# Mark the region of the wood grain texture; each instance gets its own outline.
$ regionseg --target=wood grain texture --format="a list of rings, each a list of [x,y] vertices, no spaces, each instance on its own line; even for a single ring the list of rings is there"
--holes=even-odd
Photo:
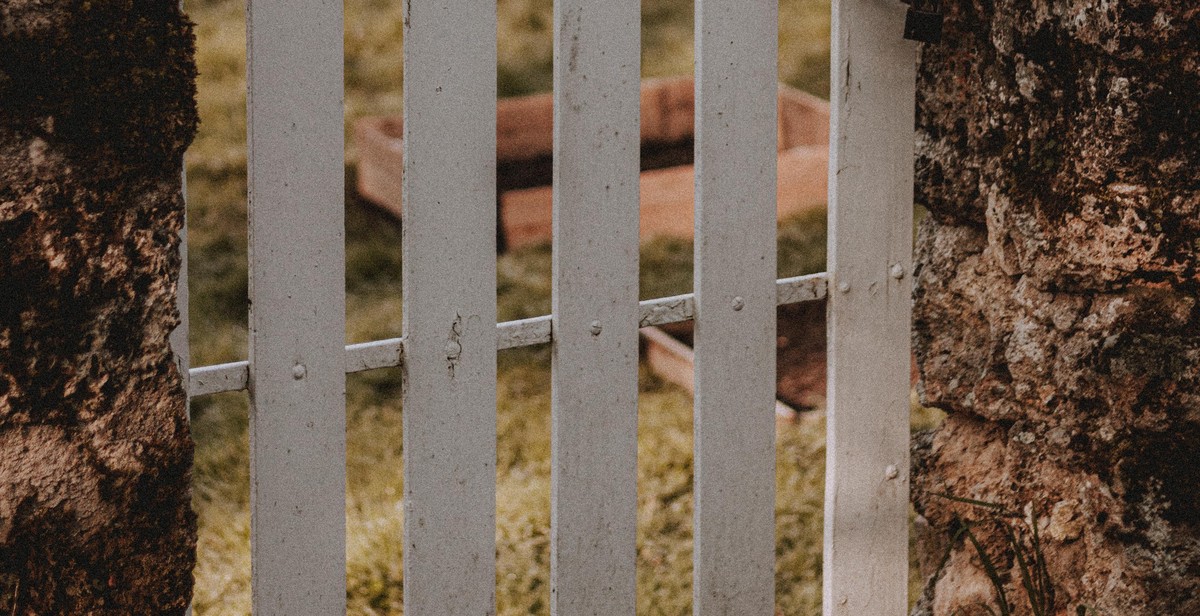
[[[866,0],[835,0],[833,10],[832,110],[828,253],[830,280],[828,318],[827,451],[824,556],[824,614],[828,616],[901,616],[907,609],[907,542],[910,355],[914,84],[917,45],[901,38],[904,5]]]
[[[638,232],[640,17],[638,0],[585,1],[559,0],[555,7],[555,68],[553,270],[551,553],[551,613],[560,616],[633,613],[635,609],[637,400]]]
[[[778,7],[774,2],[747,3],[741,0],[699,0],[696,17],[696,193],[695,476],[694,614],[705,616],[774,614],[775,380],[776,253],[777,51]]]
[[[495,4],[446,0],[410,0],[405,7],[403,298],[405,349],[403,430],[405,510],[404,613],[414,616],[453,614],[479,616],[495,613],[496,307],[495,171],[496,17]]]

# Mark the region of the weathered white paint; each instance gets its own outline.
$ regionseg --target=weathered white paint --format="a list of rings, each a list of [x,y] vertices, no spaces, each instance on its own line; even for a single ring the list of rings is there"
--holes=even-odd
[[[409,616],[456,614],[478,615],[495,614],[496,304],[495,184],[496,4],[450,0],[406,0],[404,14],[404,82],[403,261],[405,360],[403,415],[405,515],[404,609]]]
[[[348,374],[362,371],[399,366],[403,364],[404,338],[391,338],[372,342],[351,344],[345,347],[345,370]]]
[[[636,445],[636,327],[697,319],[695,610],[697,614],[768,614],[773,606],[773,306],[825,298],[831,278],[828,475],[826,484],[825,615],[901,615],[906,605],[907,421],[910,301],[912,136],[914,46],[898,37],[902,8],[869,0],[835,0],[829,260],[832,272],[774,281],[775,5],[699,0],[697,14],[697,293],[637,302],[638,4],[559,0],[556,12],[555,259],[553,315],[496,324],[494,291],[495,7],[417,0],[406,4],[405,337],[344,346],[341,6],[320,0],[276,5],[249,3],[250,360],[187,370],[186,236],[179,294],[182,323],[170,337],[190,397],[249,388],[251,395],[253,595],[256,614],[344,613],[344,373],[395,366],[405,367],[406,613],[494,614],[495,350],[554,342],[553,614],[633,613]]]
[[[401,337],[353,344],[345,346],[345,369],[347,373],[402,366],[405,340]],[[248,361],[230,363],[191,368],[189,397],[246,389],[248,381]],[[552,342],[552,319],[549,314],[535,317],[505,322],[497,324],[497,349],[502,350]],[[655,326],[692,320],[694,316],[694,294],[688,294],[640,301],[639,306],[640,316],[638,327]],[[776,280],[777,302],[780,306],[825,299],[827,291],[827,273],[812,274]]]
[[[787,278],[776,281],[777,298],[776,303],[780,306],[824,299],[827,293],[827,284],[828,278],[825,272],[812,274]]]
[[[638,257],[640,117],[640,3],[636,0],[559,0],[555,2],[554,95],[552,425],[551,542],[551,613],[557,616],[634,614],[636,601],[636,517]]]
[[[696,10],[696,288],[694,613],[701,616],[766,615],[774,614],[775,355],[776,271],[777,3],[736,0],[698,0]]]
[[[549,314],[535,317],[502,323],[498,325],[497,349],[501,350],[551,342],[552,335],[552,319]]]
[[[179,323],[169,336],[169,344],[173,353],[177,369],[188,397],[188,408],[190,417],[190,354],[189,335],[190,331],[189,314],[189,292],[187,238],[186,173],[181,171],[181,190],[183,194],[185,206],[182,227],[179,233],[180,243],[179,247],[180,261],[180,268],[176,291],[176,303],[179,316]]]
[[[835,0],[833,4],[833,50],[828,260],[831,273],[828,328],[829,363],[824,558],[824,615],[829,616],[901,616],[907,609],[907,540],[912,221],[914,96],[916,45],[902,39],[904,4],[871,0]],[[896,266],[901,277],[891,275]]]
[[[249,382],[249,362],[244,360],[235,362],[205,366],[190,369],[189,388],[189,396],[193,398],[198,396],[247,389]]]
[[[251,0],[248,5],[248,151],[250,290],[250,397],[252,597],[255,615],[336,614],[345,612],[345,547],[344,530],[345,450],[344,294],[342,5],[324,0],[298,0],[286,3]]]
[[[653,300],[639,302],[640,316],[639,327],[646,327],[663,324],[690,320],[694,319],[695,309],[694,294],[689,293]]]
[[[187,248],[187,190],[186,169],[181,171],[181,191],[184,203],[184,212],[182,225],[179,234],[180,271],[176,289],[176,302],[179,315],[179,323],[169,336],[169,344],[174,355],[175,362],[185,393],[185,411],[190,422],[191,389],[190,384],[190,353],[189,336],[190,332],[189,305],[188,253]],[[192,606],[190,602],[185,612],[185,616],[193,616]]]

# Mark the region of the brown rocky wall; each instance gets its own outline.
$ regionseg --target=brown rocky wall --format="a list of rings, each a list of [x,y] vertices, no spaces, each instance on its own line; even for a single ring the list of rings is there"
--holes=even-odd
[[[999,607],[984,561],[994,562],[1015,614],[1033,614],[1020,577],[1020,563],[1003,534],[1004,525],[1024,532],[1024,556],[1043,554],[1052,588],[1049,613],[1151,616],[1200,614],[1200,254],[1200,4],[1190,0],[942,0],[948,12],[943,42],[923,47],[918,82],[917,201],[930,211],[919,232],[914,337],[924,403],[949,411],[943,426],[914,440],[913,500],[936,537],[926,547],[935,563],[963,523],[972,523],[986,559],[961,535],[913,613],[942,615],[985,613],[980,606]],[[956,500],[974,498],[1019,513],[1020,518],[1002,519],[989,508]],[[1040,548],[1033,548],[1031,523],[1038,525]]]
[[[167,337],[177,324],[176,289],[180,266],[179,235],[184,216],[181,181],[182,155],[196,128],[192,29],[175,0],[0,0],[0,614],[182,614],[190,601],[196,530],[189,485],[192,450],[186,415],[186,397]]]

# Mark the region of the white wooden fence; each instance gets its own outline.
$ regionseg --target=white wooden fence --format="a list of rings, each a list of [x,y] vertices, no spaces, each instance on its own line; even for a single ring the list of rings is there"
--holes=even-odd
[[[694,612],[701,615],[766,615],[774,612],[774,357],[776,304],[827,299],[829,307],[828,441],[824,551],[825,615],[901,616],[907,607],[907,481],[914,44],[902,40],[903,6],[898,0],[834,0],[828,273],[776,281],[775,268],[777,2],[757,0],[696,0],[696,294],[637,302],[640,6],[637,0],[555,0],[554,296],[551,316],[496,323],[495,186],[496,15],[494,2],[405,0],[404,334],[401,338],[344,346],[342,3],[323,0],[248,3],[250,315],[250,360],[190,369],[189,395],[248,389],[251,397],[252,581],[254,610],[261,615],[339,614],[345,611],[345,373],[394,366],[404,369],[405,611],[412,616],[495,613],[495,418],[496,350],[547,342],[553,345],[552,613],[561,616],[635,613],[637,327],[696,319]],[[186,321],[174,340],[186,356]]]

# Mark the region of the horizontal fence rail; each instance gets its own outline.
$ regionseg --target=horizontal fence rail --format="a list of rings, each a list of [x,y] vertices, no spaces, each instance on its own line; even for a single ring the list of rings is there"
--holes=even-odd
[[[249,361],[239,361],[193,368],[189,372],[189,396],[193,398],[201,396],[248,389]],[[405,338],[401,337],[369,342],[345,345],[345,370],[346,374],[377,369],[400,367],[404,364]],[[497,351],[548,343],[553,339],[551,315],[542,316],[497,323]],[[694,293],[641,301],[638,328],[690,321],[695,317]],[[822,272],[776,280],[776,302],[778,306],[825,300],[827,295],[828,273]]]
[[[637,0],[554,0],[553,291],[551,315],[496,323],[496,6],[450,0],[407,0],[404,5],[403,336],[345,346],[343,6],[323,0],[248,3],[249,360],[187,369],[186,270],[179,295],[184,324],[172,335],[189,398],[248,389],[250,396],[252,602],[255,614],[336,614],[345,612],[345,374],[399,366],[404,384],[404,612],[413,616],[496,613],[496,351],[552,343],[551,612],[558,616],[634,613],[637,601],[638,328],[695,320],[693,615],[773,614],[776,306],[826,300],[828,353],[823,616],[900,616],[907,606],[908,414],[915,46],[902,40],[903,6],[894,0],[832,0],[832,83],[827,272],[776,280],[778,5],[737,0],[697,0],[695,40],[695,293],[638,301],[640,14]]]

